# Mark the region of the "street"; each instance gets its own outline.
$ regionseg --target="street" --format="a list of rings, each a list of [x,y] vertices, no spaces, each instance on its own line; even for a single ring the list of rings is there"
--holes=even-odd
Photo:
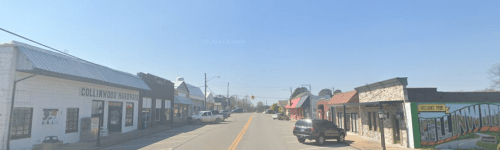
[[[219,124],[211,124],[189,125],[184,126],[157,133],[104,148],[106,150],[138,149],[145,150],[156,150],[160,149],[167,150],[171,149],[188,150],[198,149],[221,150],[231,150],[235,149],[242,150],[268,149],[277,150],[283,150],[287,149],[298,150],[329,149],[357,149],[344,144],[339,144],[334,140],[327,140],[325,144],[321,146],[314,145],[314,141],[307,140],[304,144],[298,142],[296,137],[292,135],[292,129],[295,122],[291,121],[272,120],[271,114],[253,113],[236,113],[231,115],[226,121]]]

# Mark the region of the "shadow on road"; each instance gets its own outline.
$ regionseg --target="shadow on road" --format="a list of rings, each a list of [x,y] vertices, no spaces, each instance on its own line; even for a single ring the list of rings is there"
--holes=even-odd
[[[176,147],[185,143],[198,136],[209,131],[199,133],[197,132],[192,135],[190,134],[179,136],[178,135],[191,132],[204,127],[215,126],[222,124],[227,124],[231,122],[226,121],[224,122],[220,122],[220,124],[211,123],[191,124],[186,125],[179,127],[170,129],[160,132],[141,137],[134,139],[122,142],[108,147],[101,148],[107,150],[128,150],[145,148],[146,149],[171,148]],[[172,138],[176,138],[171,141],[162,141]]]
[[[319,145],[315,144],[315,141],[313,140],[307,140],[302,144],[306,145],[318,147],[346,147],[351,146],[349,145],[355,141],[349,141],[347,140],[343,143],[339,143],[335,140],[333,139],[329,139],[331,140],[326,140],[324,144],[323,145]]]

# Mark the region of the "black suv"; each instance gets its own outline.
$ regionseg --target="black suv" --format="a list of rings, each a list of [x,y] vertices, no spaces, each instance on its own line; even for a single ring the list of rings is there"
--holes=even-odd
[[[298,140],[300,143],[304,143],[305,139],[313,140],[313,138],[316,142],[316,144],[320,145],[324,144],[326,138],[327,139],[337,139],[338,143],[344,143],[346,134],[345,135],[344,129],[339,128],[331,122],[329,121],[324,120],[308,119],[301,119],[296,122],[294,127],[293,129],[293,133],[296,137],[297,135]]]

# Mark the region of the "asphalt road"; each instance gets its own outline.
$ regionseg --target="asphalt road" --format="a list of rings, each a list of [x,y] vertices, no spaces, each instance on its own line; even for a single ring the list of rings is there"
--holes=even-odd
[[[289,121],[285,121],[273,120],[270,114],[254,113],[239,113],[233,114],[224,122],[216,124],[188,125],[172,129],[122,143],[105,148],[107,150],[133,150],[137,149],[146,150],[168,150],[172,149],[187,150],[234,150],[254,150],[258,149],[281,150],[304,150],[327,149],[340,149],[344,150],[357,149],[344,144],[339,144],[334,140],[327,140],[325,144],[321,146],[314,145],[314,141],[307,140],[304,144],[298,142],[296,137],[292,133],[292,129],[295,122]]]

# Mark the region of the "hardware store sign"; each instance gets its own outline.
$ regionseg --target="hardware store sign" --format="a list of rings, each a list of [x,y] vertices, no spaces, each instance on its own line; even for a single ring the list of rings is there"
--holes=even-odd
[[[81,96],[88,97],[103,98],[114,99],[133,100],[139,100],[139,95],[137,94],[133,94],[120,92],[104,90],[97,89],[91,88],[86,88],[84,87],[80,89],[80,91],[79,95]]]

